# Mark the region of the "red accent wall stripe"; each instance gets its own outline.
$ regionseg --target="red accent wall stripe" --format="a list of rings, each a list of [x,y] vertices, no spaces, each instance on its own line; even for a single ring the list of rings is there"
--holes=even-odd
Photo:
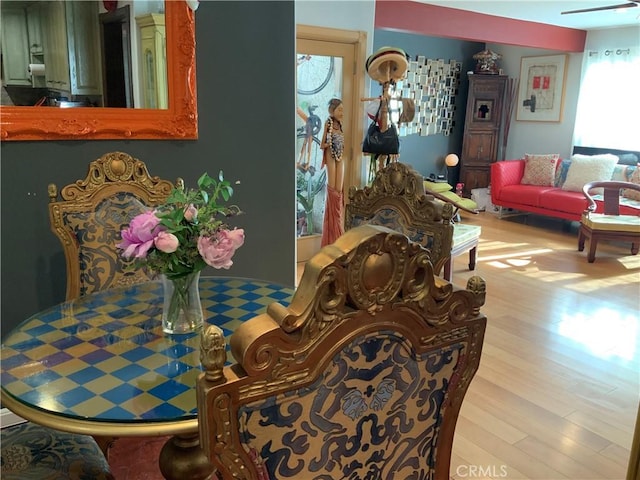
[[[432,36],[482,42],[503,44],[569,52],[584,52],[587,31],[513,19],[404,0],[388,1],[377,0],[375,5],[375,28]]]

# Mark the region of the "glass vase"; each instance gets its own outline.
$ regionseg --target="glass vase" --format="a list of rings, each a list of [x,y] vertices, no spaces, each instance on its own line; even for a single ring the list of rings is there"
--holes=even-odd
[[[162,327],[164,332],[170,334],[182,334],[194,332],[200,329],[203,325],[203,312],[200,300],[199,289],[200,270],[177,278],[169,278],[162,274],[162,280],[164,295],[164,299],[162,317]]]

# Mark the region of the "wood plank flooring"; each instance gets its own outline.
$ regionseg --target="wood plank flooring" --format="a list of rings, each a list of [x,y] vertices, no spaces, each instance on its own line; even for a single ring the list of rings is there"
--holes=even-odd
[[[487,297],[483,312],[489,317],[480,367],[465,398],[456,430],[451,469],[451,479],[534,479],[547,480],[574,479],[621,480],[625,478],[640,392],[640,255],[632,257],[627,244],[599,244],[594,264],[587,263],[586,252],[577,252],[577,224],[536,216],[498,218],[489,212],[473,216],[463,216],[462,222],[483,226],[476,272],[468,272],[466,255],[455,258],[453,283],[464,288],[468,278],[476,273],[487,281]]]

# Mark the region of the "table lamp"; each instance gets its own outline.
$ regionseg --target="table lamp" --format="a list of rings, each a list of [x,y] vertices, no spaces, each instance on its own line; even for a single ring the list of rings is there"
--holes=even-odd
[[[445,162],[447,169],[447,182],[449,179],[449,169],[456,166],[459,162],[459,156],[453,153],[449,153],[445,158]]]

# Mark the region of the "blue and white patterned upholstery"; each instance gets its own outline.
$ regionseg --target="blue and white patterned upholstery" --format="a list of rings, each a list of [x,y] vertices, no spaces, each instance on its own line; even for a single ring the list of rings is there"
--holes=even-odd
[[[427,250],[398,232],[380,226],[364,225],[350,229],[333,244],[326,246],[306,264],[302,280],[288,308],[276,303],[269,306],[266,313],[244,322],[231,336],[231,349],[238,365],[224,366],[224,333],[213,326],[202,332],[201,359],[205,372],[198,378],[197,393],[201,444],[221,478],[276,480],[285,479],[447,479],[456,420],[464,395],[479,364],[486,319],[480,312],[486,289],[483,279],[472,277],[463,291],[436,277]]]
[[[51,229],[61,242],[65,255],[67,275],[67,300],[97,291],[117,286],[130,285],[149,280],[147,272],[136,267],[133,260],[129,261],[122,259],[115,245],[121,241],[120,232],[134,216],[164,202],[172,191],[172,182],[149,176],[145,163],[122,152],[111,152],[90,163],[86,177],[64,187],[59,192],[55,184],[48,186],[50,203],[49,208]]]
[[[114,480],[105,457],[93,437],[58,431],[28,422],[0,429],[1,477],[4,480]]]
[[[436,460],[436,443],[445,408],[444,401],[450,388],[456,388],[450,381],[456,368],[463,368],[468,344],[458,343],[415,355],[407,338],[390,330],[376,332],[356,337],[333,357],[321,375],[313,384],[294,391],[268,397],[242,407],[239,412],[240,437],[244,447],[260,458],[270,479],[325,478],[411,478],[418,470],[425,473],[434,470]]]
[[[124,259],[114,246],[121,241],[121,230],[128,226],[132,218],[148,209],[137,196],[124,192],[118,192],[112,197],[104,199],[96,206],[95,211],[67,212],[63,213],[63,221],[72,230],[78,245],[79,278],[80,284],[80,295],[84,295],[109,288],[138,283],[152,279],[152,276],[142,269],[136,268],[134,259]]]

